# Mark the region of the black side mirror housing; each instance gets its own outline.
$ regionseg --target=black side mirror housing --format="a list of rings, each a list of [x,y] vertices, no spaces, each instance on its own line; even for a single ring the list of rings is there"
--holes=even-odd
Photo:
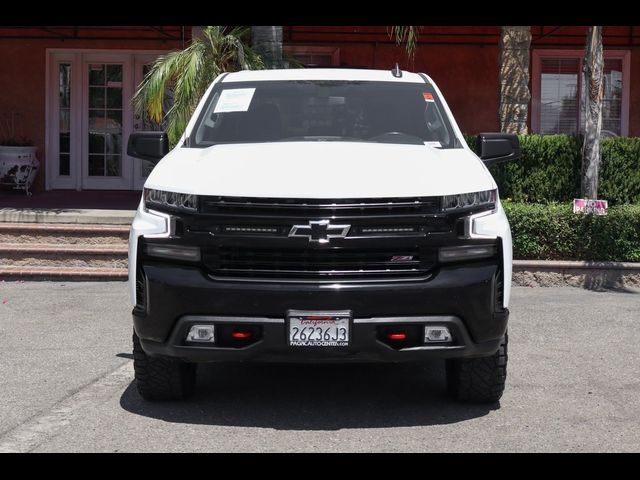
[[[476,149],[478,155],[487,166],[506,161],[514,160],[520,157],[520,146],[518,136],[514,134],[500,133],[481,133],[477,136]]]
[[[159,132],[154,131],[150,132],[138,132],[130,134],[127,146],[127,155],[149,161],[155,165],[169,152],[169,146],[168,135],[164,132]]]

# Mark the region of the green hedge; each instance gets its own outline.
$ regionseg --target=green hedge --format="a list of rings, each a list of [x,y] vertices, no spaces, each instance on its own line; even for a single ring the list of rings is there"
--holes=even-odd
[[[580,197],[581,139],[577,137],[564,135],[520,135],[522,157],[518,160],[495,165],[490,169],[499,187],[501,197],[511,199],[517,202],[565,202]],[[598,198],[609,200],[610,205],[640,203],[640,138],[620,138],[603,139],[601,149],[602,157]],[[465,136],[468,144],[475,150],[475,136]]]
[[[514,259],[618,261],[640,262],[640,205],[629,205],[610,207],[606,216],[576,214],[572,213],[572,205],[568,203],[562,204],[557,203],[545,204],[515,203],[504,201],[503,205],[510,222],[513,237]]]
[[[610,199],[611,203],[619,204],[624,203],[640,203],[640,138],[616,138],[604,140],[601,147],[602,155],[602,160],[600,174],[600,183],[598,191],[599,198]]]

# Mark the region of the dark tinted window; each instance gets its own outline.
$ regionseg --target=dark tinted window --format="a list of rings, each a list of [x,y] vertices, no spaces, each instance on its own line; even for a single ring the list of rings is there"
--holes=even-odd
[[[223,83],[215,86],[196,124],[188,143],[192,147],[205,147],[221,143],[273,142],[286,141],[365,141],[372,142],[422,144],[428,142],[435,147],[450,148],[459,147],[439,98],[430,85],[414,83],[323,81],[261,81],[259,82]]]

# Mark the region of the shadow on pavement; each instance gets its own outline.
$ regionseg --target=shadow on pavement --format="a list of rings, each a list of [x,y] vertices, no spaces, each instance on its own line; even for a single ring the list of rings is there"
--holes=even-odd
[[[583,288],[588,290],[600,292],[634,293],[636,294],[640,293],[637,285],[633,286],[629,285],[631,279],[627,279],[621,270],[604,270],[602,271],[587,271],[584,277]]]
[[[499,404],[477,405],[460,403],[450,400],[445,393],[445,377],[442,362],[425,365],[280,365],[258,364],[207,364],[199,366],[197,390],[193,398],[184,402],[153,403],[142,400],[133,381],[122,394],[120,402],[122,408],[134,414],[176,423],[270,428],[288,430],[336,430],[350,428],[370,428],[448,424],[483,416],[498,408]]]

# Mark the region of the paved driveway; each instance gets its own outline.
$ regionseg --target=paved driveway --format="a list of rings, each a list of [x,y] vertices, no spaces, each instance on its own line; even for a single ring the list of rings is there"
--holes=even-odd
[[[444,369],[440,362],[427,366],[351,365],[347,366],[209,365],[199,371],[197,395],[189,402],[153,404],[142,401],[135,390],[130,355],[130,321],[125,282],[93,283],[4,282],[0,286],[0,451],[456,451],[639,451],[640,443],[640,294],[631,292],[591,292],[574,288],[515,288],[512,299],[507,390],[498,409],[450,402],[445,396]]]

